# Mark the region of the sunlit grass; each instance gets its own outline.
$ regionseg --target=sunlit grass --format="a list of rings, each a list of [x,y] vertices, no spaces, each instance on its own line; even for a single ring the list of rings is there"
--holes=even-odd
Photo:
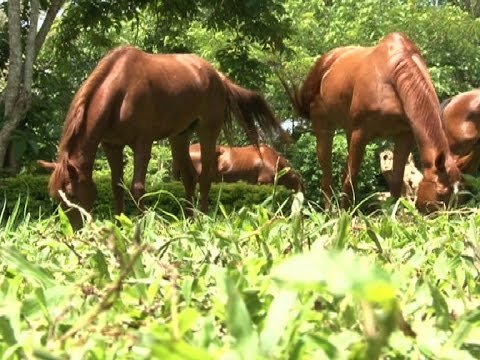
[[[0,352],[4,358],[87,359],[141,358],[176,359],[319,359],[432,358],[460,359],[478,358],[480,351],[480,294],[479,287],[480,251],[479,241],[480,211],[476,209],[441,213],[433,217],[423,217],[406,201],[385,205],[373,214],[351,213],[336,210],[328,214],[303,201],[303,196],[297,195],[289,209],[271,206],[271,200],[229,214],[219,202],[209,215],[198,213],[195,219],[185,220],[152,209],[135,217],[121,216],[114,220],[94,220],[74,235],[67,230],[59,214],[41,218],[24,213],[21,201],[0,230]]]

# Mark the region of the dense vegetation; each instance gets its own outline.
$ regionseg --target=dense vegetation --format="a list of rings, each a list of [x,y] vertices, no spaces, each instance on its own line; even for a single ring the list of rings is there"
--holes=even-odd
[[[315,155],[315,141],[308,122],[295,118],[275,71],[299,84],[317,56],[334,47],[350,44],[372,45],[390,31],[404,31],[422,50],[440,99],[480,86],[480,1],[418,0],[267,0],[263,1],[215,0],[77,0],[65,2],[35,62],[31,108],[10,139],[7,160],[0,165],[0,350],[1,359],[212,359],[480,359],[480,244],[479,179],[469,178],[474,195],[466,207],[428,217],[421,216],[409,202],[377,204],[370,195],[383,190],[377,154],[390,145],[386,140],[372,144],[367,149],[356,196],[358,207],[349,212],[321,210],[320,175]],[[216,185],[211,195],[212,212],[185,220],[181,210],[183,189],[179,182],[170,182],[171,157],[167,142],[160,142],[155,148],[148,172],[148,210],[141,216],[132,201],[127,202],[127,214],[112,218],[109,169],[100,150],[95,165],[95,179],[100,192],[91,219],[82,231],[74,233],[64,213],[47,197],[47,175],[36,169],[36,159],[54,159],[66,111],[76,89],[110,48],[128,43],[151,52],[193,52],[205,58],[242,85],[263,92],[278,116],[292,129],[294,144],[274,144],[302,174],[307,192],[295,196],[281,187],[240,185]],[[0,2],[0,90],[7,82],[9,49],[6,2]],[[339,181],[346,155],[346,140],[340,131],[334,142],[334,176]],[[30,1],[22,0],[22,42],[27,40]],[[127,153],[126,187],[132,174],[131,153]],[[44,13],[56,1],[39,1]],[[246,143],[239,130],[236,144]],[[1,110],[0,130],[6,121]]]
[[[325,214],[300,203],[302,198],[296,198],[290,216],[284,216],[280,210],[271,211],[268,203],[228,214],[220,210],[217,217],[199,216],[193,221],[176,220],[151,210],[140,218],[118,217],[119,225],[106,221],[94,221],[74,235],[63,214],[42,219],[15,212],[0,231],[2,267],[0,294],[0,352],[6,358],[64,359],[69,358],[104,359],[126,358],[145,359],[375,359],[380,357],[394,359],[474,359],[480,357],[480,291],[478,282],[480,261],[479,243],[480,213],[476,210],[461,213],[446,213],[431,219],[420,216],[407,202],[386,209],[375,216],[351,215],[347,213]]]

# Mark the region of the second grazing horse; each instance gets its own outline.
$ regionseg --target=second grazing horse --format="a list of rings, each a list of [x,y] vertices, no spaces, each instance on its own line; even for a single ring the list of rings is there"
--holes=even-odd
[[[459,94],[447,100],[442,103],[442,118],[448,143],[460,170],[464,173],[471,175],[475,174],[480,167],[480,90],[477,89]]]
[[[450,150],[441,122],[438,100],[426,66],[416,46],[402,33],[390,33],[374,47],[349,46],[334,49],[319,58],[311,69],[299,91],[282,80],[295,110],[299,115],[312,121],[313,130],[317,139],[317,157],[322,170],[321,188],[325,195],[327,209],[332,195],[332,142],[337,126],[346,130],[348,142],[348,159],[343,182],[341,206],[346,207],[350,203],[367,143],[376,138],[392,138],[395,144],[392,177],[390,192],[395,198],[401,194],[405,164],[416,140],[418,144],[423,168],[423,178],[419,185],[416,205],[421,211],[435,210],[440,203],[446,203],[459,182],[461,176]]]
[[[231,147],[217,145],[216,149],[217,161],[217,166],[216,181],[232,182],[243,181],[252,184],[273,184],[276,176],[280,170],[289,168],[287,172],[278,178],[278,184],[295,191],[303,191],[303,184],[299,175],[296,171],[292,169],[288,161],[275,150],[267,145],[261,144],[257,149],[255,146]],[[200,175],[202,167],[201,158],[201,146],[197,143],[190,146],[189,151],[191,158],[197,174]],[[172,166],[174,178],[179,179],[180,175],[178,165],[174,162]]]

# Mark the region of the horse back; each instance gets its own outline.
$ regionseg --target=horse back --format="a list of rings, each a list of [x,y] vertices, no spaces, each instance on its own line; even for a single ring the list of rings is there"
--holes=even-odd
[[[180,132],[188,127],[194,119],[208,117],[216,109],[224,109],[226,105],[226,95],[223,83],[217,71],[206,61],[192,54],[149,54],[131,47],[123,54],[103,83],[98,85],[95,98],[98,98],[95,108],[102,112],[102,102],[113,108],[108,112],[119,115],[112,127],[112,139],[139,133],[150,134],[152,138],[162,138]]]
[[[453,97],[443,110],[442,117],[443,124],[449,145],[454,154],[459,155],[464,155],[468,152],[467,150],[479,142],[480,134],[480,90],[474,90],[459,94]]]

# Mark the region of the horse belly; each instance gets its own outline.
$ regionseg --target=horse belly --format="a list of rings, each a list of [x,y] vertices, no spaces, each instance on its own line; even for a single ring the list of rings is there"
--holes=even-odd
[[[365,124],[365,128],[368,129],[369,133],[371,139],[378,138],[389,138],[412,131],[410,126],[406,118],[402,116],[398,115],[385,115],[380,113],[372,116],[366,120]]]
[[[363,122],[362,126],[369,131],[371,138],[386,138],[394,136],[398,134],[410,131],[410,127],[405,114],[400,100],[391,86],[383,83],[377,85],[375,89],[365,89],[364,93],[369,95],[363,96],[355,109],[352,105],[351,113],[362,115],[359,121]]]

